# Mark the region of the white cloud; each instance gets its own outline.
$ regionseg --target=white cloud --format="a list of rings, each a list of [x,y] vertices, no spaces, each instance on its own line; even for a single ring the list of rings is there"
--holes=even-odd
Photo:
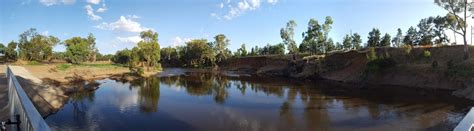
[[[130,18],[127,19],[125,16],[120,16],[119,20],[115,21],[116,22],[108,23],[104,22],[101,24],[96,26],[96,28],[107,30],[112,30],[130,32],[139,32],[147,30],[149,30],[149,28],[144,27],[139,23],[135,21],[134,21]]]
[[[132,19],[137,19],[142,18],[136,15],[128,15],[125,17]]]
[[[217,6],[222,9],[223,7],[224,9],[224,3],[221,3]]]
[[[225,20],[230,20],[243,14],[246,12],[255,10],[259,9],[262,5],[262,3],[267,3],[273,5],[274,5],[279,1],[277,0],[265,0],[268,2],[264,2],[261,0],[241,0],[237,2],[232,3],[230,0],[227,0],[226,4],[228,9],[227,12],[221,15],[219,15],[216,13],[212,13],[211,16],[216,18],[220,20],[222,18],[227,19]],[[223,9],[226,7],[223,2],[219,4],[221,5],[217,6],[221,9]]]
[[[191,41],[193,39],[191,38],[184,38],[184,39],[178,36],[174,38],[173,38],[171,42],[171,46],[172,46],[174,47],[183,45],[187,42]]]
[[[100,20],[103,18],[95,14],[93,9],[91,5],[86,5],[85,7],[87,14],[91,20],[97,21],[95,20]]]
[[[126,43],[135,44],[142,40],[139,36],[132,36],[128,37],[116,37],[116,38],[119,42]]]
[[[277,1],[279,0],[268,0],[266,1],[270,4],[274,4],[273,5],[279,2]]]
[[[98,4],[102,1],[100,0],[87,0],[87,3],[92,4]]]
[[[39,0],[40,3],[46,6],[50,6],[62,4],[70,5],[75,3],[76,0]]]
[[[100,7],[99,10],[98,8],[96,12],[101,13],[106,11],[108,9],[105,7]]]
[[[41,33],[41,35],[48,36],[49,36],[49,31],[45,31]]]

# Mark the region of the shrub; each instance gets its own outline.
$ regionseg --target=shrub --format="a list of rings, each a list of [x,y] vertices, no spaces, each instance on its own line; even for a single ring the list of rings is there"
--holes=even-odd
[[[370,47],[369,49],[369,53],[367,54],[367,58],[370,62],[371,61],[378,59],[376,52],[374,47]]]
[[[453,60],[449,60],[447,63],[447,68],[449,69],[453,69],[454,65],[454,61]]]
[[[64,71],[71,67],[71,65],[67,64],[60,64],[56,66],[57,69],[61,71]]]
[[[37,61],[30,61],[26,64],[29,65],[41,65],[41,63]]]
[[[423,52],[423,56],[427,58],[431,57],[431,52],[427,50]]]
[[[435,61],[433,61],[431,66],[433,66],[431,67],[435,69],[438,68],[438,63],[435,59]]]
[[[406,55],[409,55],[411,53],[412,47],[413,46],[408,45],[404,45],[403,48]]]
[[[376,59],[368,62],[367,64],[367,68],[369,72],[377,72],[383,69],[385,69],[393,67],[397,65],[397,64],[394,59],[390,58],[378,58],[380,59]]]

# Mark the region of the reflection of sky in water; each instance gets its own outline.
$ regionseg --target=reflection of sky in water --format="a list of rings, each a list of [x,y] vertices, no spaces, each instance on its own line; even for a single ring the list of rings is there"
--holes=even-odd
[[[326,93],[322,90],[309,87],[325,85],[312,85],[304,88],[299,84],[292,84],[283,80],[238,80],[220,76],[202,75],[192,75],[176,77],[153,78],[136,82],[124,83],[112,80],[100,80],[100,88],[94,92],[79,93],[71,97],[72,99],[59,112],[48,117],[47,122],[53,129],[62,130],[191,130],[195,129],[202,130],[305,130],[312,129],[329,130],[372,129],[376,130],[385,129],[450,129],[459,122],[465,112],[456,110],[452,104],[426,99],[430,102],[407,102],[403,100],[399,102],[367,99],[355,96]]]

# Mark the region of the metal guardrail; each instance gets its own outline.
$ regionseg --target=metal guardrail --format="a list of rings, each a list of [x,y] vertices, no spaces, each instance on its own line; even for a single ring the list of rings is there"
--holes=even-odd
[[[9,66],[7,66],[6,77],[7,77],[9,92],[10,119],[10,120],[15,122],[19,122],[19,124],[10,126],[11,130],[37,131],[49,131],[51,130],[43,118],[35,107],[30,99],[19,83]]]
[[[473,126],[474,122],[474,108],[471,108],[470,110],[457,126],[455,127],[454,131],[471,131],[473,129],[474,125]]]

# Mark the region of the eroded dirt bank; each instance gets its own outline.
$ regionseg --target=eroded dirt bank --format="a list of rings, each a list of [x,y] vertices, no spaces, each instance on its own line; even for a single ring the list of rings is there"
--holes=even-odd
[[[299,79],[314,80],[320,79],[355,85],[352,87],[364,87],[371,84],[371,87],[386,88],[404,87],[431,90],[442,90],[455,91],[456,96],[474,99],[474,72],[472,72],[474,65],[474,57],[467,60],[463,60],[463,46],[450,46],[448,47],[414,48],[410,50],[401,48],[379,48],[375,51],[378,57],[382,57],[389,58],[395,62],[392,66],[374,70],[367,66],[369,51],[368,49],[356,51],[340,52],[331,53],[324,57],[280,56],[267,56],[238,58],[230,60],[228,64],[221,69],[241,73],[271,76],[277,76],[290,77]],[[470,54],[474,54],[474,49],[470,48]],[[426,50],[430,52],[429,56],[425,55]]]

